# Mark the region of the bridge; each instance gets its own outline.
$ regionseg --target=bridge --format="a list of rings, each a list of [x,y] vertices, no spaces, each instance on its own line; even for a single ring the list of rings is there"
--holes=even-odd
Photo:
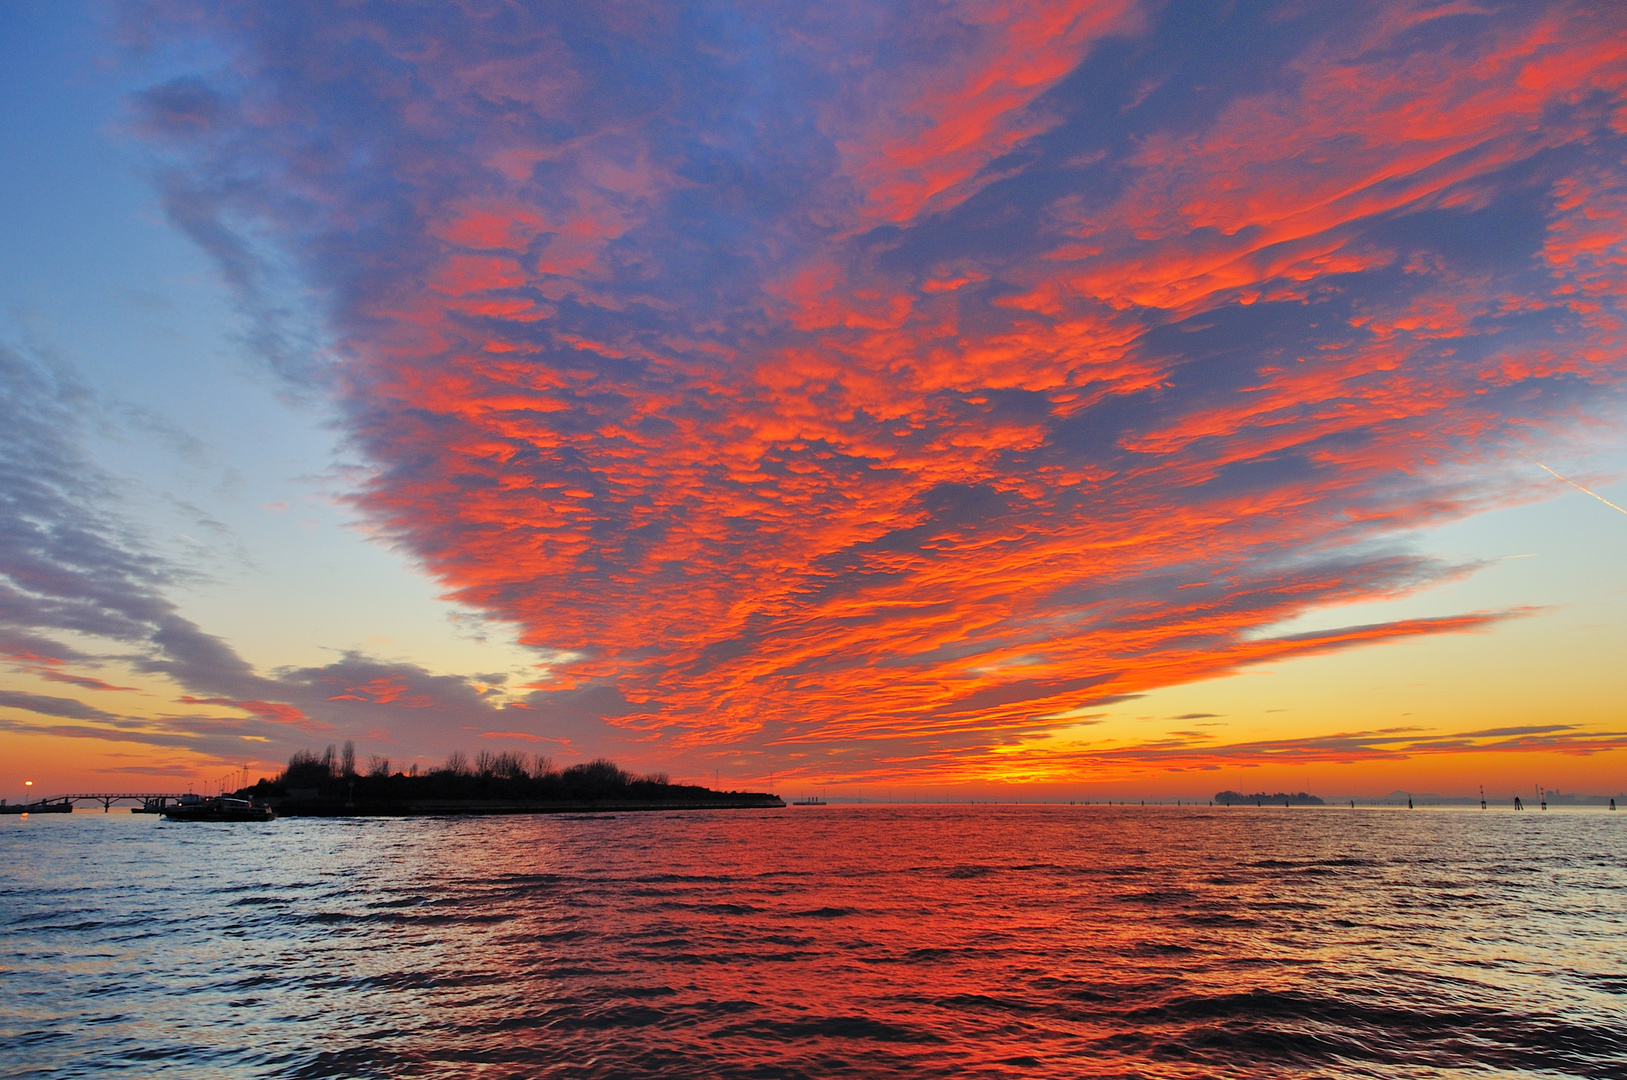
[[[140,803],[145,810],[156,813],[167,805],[179,801],[182,795],[174,793],[84,793],[65,795],[49,801],[76,803],[81,801],[101,803],[105,814],[114,803],[128,800]]]

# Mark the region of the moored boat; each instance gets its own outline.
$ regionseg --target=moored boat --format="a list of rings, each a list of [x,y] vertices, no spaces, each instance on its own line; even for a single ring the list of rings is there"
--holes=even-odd
[[[257,805],[248,800],[222,796],[210,798],[193,795],[183,796],[179,803],[162,808],[159,812],[167,819],[177,821],[202,821],[215,822],[238,821],[271,821],[277,816],[270,807]]]

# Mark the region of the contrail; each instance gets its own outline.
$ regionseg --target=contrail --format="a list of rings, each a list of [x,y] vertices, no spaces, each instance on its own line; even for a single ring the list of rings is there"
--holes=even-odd
[[[1627,508],[1618,505],[1588,488],[1573,481],[1558,473],[1539,461],[1522,454],[1522,455],[1558,479],[1606,504],[1619,512],[1627,514]]]

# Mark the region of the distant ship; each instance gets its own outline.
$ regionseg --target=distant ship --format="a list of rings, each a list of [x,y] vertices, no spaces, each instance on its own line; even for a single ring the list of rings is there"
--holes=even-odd
[[[216,822],[239,821],[271,821],[277,816],[270,807],[256,805],[248,800],[222,796],[211,798],[188,794],[177,804],[163,808],[160,812],[167,819],[177,821],[197,821]]]
[[[72,813],[73,809],[73,803],[65,797],[58,801],[41,800],[33,803],[19,804],[9,804],[0,799],[0,814]]]
[[[803,806],[822,806],[826,804],[824,799],[812,796],[799,800],[793,800],[792,805]]]

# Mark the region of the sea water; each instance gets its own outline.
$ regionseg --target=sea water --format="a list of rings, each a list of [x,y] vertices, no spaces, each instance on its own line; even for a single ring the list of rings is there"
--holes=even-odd
[[[121,812],[0,818],[0,1074],[9,1077],[897,1077],[1627,1076],[1627,816],[1600,812],[943,805],[567,816],[176,823]]]

